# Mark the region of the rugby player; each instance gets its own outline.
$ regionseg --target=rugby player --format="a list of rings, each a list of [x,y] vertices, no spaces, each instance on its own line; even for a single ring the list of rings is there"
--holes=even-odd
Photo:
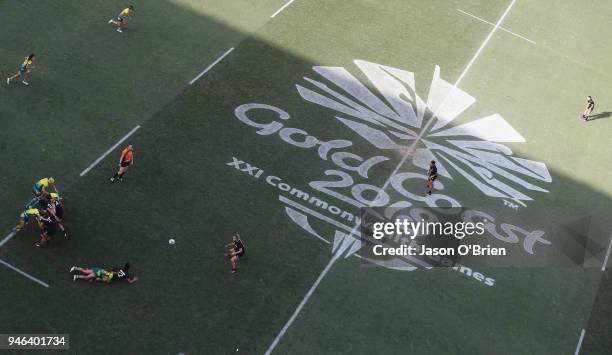
[[[113,23],[116,27],[116,31],[120,33],[122,33],[126,22],[129,17],[130,19],[134,10],[134,6],[131,5],[121,11],[117,17],[117,20],[110,19],[108,22],[109,24]]]
[[[582,118],[586,121],[587,121],[594,109],[595,104],[594,101],[591,96],[587,96],[587,106],[582,116]]]
[[[231,266],[231,273],[237,273],[236,267],[237,261],[244,256],[245,252],[244,246],[239,234],[235,234],[232,238],[232,242],[225,245],[226,248],[230,249],[228,253],[224,255],[230,260]]]
[[[53,223],[57,225],[64,235],[67,238],[67,232],[65,226],[61,222],[63,218],[63,211],[62,198],[56,193],[50,193],[50,200],[45,200],[44,205],[46,209],[53,221]]]
[[[6,79],[7,86],[14,79],[18,78],[25,74],[25,78],[21,81],[23,85],[29,85],[28,81],[30,78],[31,70],[33,67],[33,63],[36,57],[33,53],[28,56],[24,57],[24,61],[21,64],[17,73],[10,77]]]
[[[428,190],[427,195],[431,195],[433,187],[433,182],[436,180],[437,176],[437,168],[434,160],[431,160],[429,168],[427,174],[428,178],[427,185]]]
[[[77,272],[81,274],[73,275],[73,282],[80,279],[92,282],[97,282],[110,283],[111,281],[126,280],[131,284],[139,280],[137,277],[131,277],[128,273],[131,264],[127,263],[121,268],[114,268],[106,269],[98,267],[84,268],[73,266],[69,269],[71,273]]]
[[[133,165],[134,161],[133,146],[134,145],[130,144],[122,151],[119,162],[119,170],[115,173],[113,177],[112,176],[109,181],[114,182],[117,178],[120,183],[123,176],[127,171],[130,165]]]

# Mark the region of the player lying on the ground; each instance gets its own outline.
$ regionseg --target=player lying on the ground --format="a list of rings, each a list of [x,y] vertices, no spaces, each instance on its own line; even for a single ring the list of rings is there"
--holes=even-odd
[[[79,279],[85,280],[91,282],[98,282],[109,283],[113,281],[126,279],[130,284],[136,282],[139,278],[130,276],[128,273],[130,267],[129,263],[126,263],[123,268],[114,268],[106,269],[98,267],[84,268],[73,266],[69,269],[71,273],[77,272],[80,274],[73,275],[73,282]]]
[[[132,17],[132,14],[134,10],[134,6],[130,5],[130,6],[122,10],[117,17],[117,20],[110,19],[108,22],[109,24],[113,23],[116,27],[116,31],[122,33],[123,31],[124,26],[128,19]]]
[[[33,62],[35,59],[36,55],[32,53],[28,57],[24,57],[24,61],[22,63],[19,67],[18,72],[12,76],[6,79],[7,86],[13,80],[20,77],[25,74],[25,78],[22,80],[22,84],[27,85],[30,78],[31,70],[33,67]]]
[[[230,249],[228,253],[224,255],[230,260],[231,266],[231,273],[237,273],[236,267],[237,261],[244,256],[245,252],[244,246],[239,234],[235,234],[232,238],[232,242],[225,245],[226,248]]]

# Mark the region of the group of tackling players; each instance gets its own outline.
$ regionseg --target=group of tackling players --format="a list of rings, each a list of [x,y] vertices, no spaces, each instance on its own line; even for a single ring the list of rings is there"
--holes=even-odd
[[[19,221],[13,230],[16,232],[23,230],[30,219],[34,219],[38,226],[40,233],[40,239],[34,244],[38,247],[43,247],[50,241],[55,232],[58,227],[66,238],[68,235],[65,226],[61,223],[64,215],[63,202],[55,185],[55,181],[53,177],[48,177],[39,180],[33,184],[32,189],[34,196],[30,202],[26,205],[26,209],[19,214]],[[50,186],[54,188],[55,193],[49,191]]]

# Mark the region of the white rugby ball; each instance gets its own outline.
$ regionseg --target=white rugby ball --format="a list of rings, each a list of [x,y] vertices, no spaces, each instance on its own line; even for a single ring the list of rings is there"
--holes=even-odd
[[[169,239],[168,242],[169,245],[173,245],[177,242],[173,239]]]

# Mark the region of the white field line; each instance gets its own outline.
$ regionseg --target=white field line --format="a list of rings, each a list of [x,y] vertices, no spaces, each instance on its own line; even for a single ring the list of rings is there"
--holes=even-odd
[[[331,268],[336,261],[338,260],[342,253],[336,253],[331,259],[323,271],[319,276],[306,294],[303,299],[297,307],[290,318],[281,330],[274,340],[265,353],[265,355],[270,355],[274,350],[280,341],[297,317],[314,292]]]
[[[8,234],[5,238],[0,241],[0,247],[1,247],[13,238],[16,234],[15,230],[14,232],[13,230],[12,232]]]
[[[509,30],[503,27],[499,27],[499,29],[526,41],[533,44],[536,44],[536,42],[529,39],[523,36]],[[494,26],[495,24],[492,23],[472,14],[467,12],[460,9],[456,9],[457,11],[487,24]]]
[[[582,343],[586,332],[585,329],[582,329],[581,332],[580,337],[578,341],[577,347],[576,347],[574,355],[579,355]]]
[[[138,125],[135,127],[128,133],[123,137],[114,145],[104,153],[97,159],[88,167],[81,172],[80,175],[82,177],[85,175],[92,169],[109,154],[113,151],[122,143],[127,139],[141,127],[142,126]]]
[[[290,318],[283,327],[272,343],[269,347],[265,354],[268,355],[272,353],[286,332],[291,326],[322,280],[327,274],[333,265],[340,256],[340,253],[336,253],[306,294]],[[458,86],[488,43],[517,0],[512,0],[506,9],[483,42],[465,68],[445,98],[439,106],[437,112],[443,106],[449,96]],[[434,121],[433,118],[427,123],[417,138],[409,148],[403,158],[384,183],[381,189],[383,191],[387,188],[391,180],[415,149],[422,136],[427,129]],[[354,228],[353,233],[360,227],[357,224]],[[438,116],[436,111],[433,116]],[[378,197],[372,201],[378,200]],[[373,207],[371,205],[367,207]]]
[[[281,12],[287,7],[292,4],[295,0],[290,0],[285,4],[278,10],[273,14],[272,13],[271,18],[273,18],[279,14]]]
[[[209,71],[217,64],[222,60],[234,50],[234,46],[225,52],[218,58],[199,74],[189,82],[189,85],[192,85],[204,75]]]
[[[36,278],[31,275],[12,265],[0,259],[0,264],[1,264],[20,274],[25,277],[41,285],[46,288],[50,288],[48,284]]]
[[[601,271],[605,271],[605,269],[607,265],[610,254],[612,247],[612,238],[611,236],[610,240],[606,254],[602,265]],[[0,243],[0,247],[2,245],[1,241]]]

